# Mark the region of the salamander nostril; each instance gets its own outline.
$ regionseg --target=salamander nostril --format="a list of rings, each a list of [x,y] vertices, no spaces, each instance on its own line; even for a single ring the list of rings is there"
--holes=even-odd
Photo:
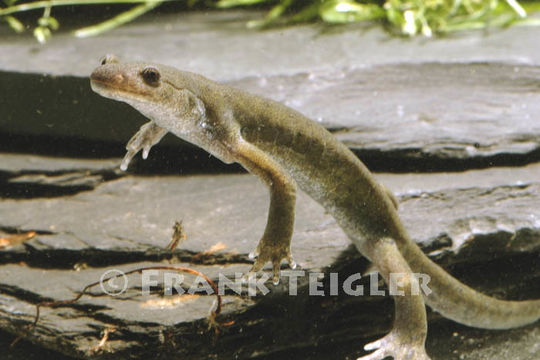
[[[103,65],[113,63],[118,63],[119,61],[117,57],[115,55],[107,54],[100,59],[100,64]]]

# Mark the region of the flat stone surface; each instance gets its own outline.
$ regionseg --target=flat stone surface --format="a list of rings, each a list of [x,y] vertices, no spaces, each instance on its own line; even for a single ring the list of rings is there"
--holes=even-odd
[[[264,227],[268,195],[263,185],[250,175],[146,176],[117,173],[113,166],[120,160],[92,160],[54,159],[17,155],[2,155],[0,165],[7,186],[14,182],[29,186],[55,186],[59,188],[56,196],[19,198],[4,194],[0,206],[0,228],[9,233],[35,231],[39,235],[25,243],[0,250],[0,328],[11,333],[19,333],[23,323],[31,322],[38,300],[67,300],[87,284],[97,281],[105,271],[115,269],[126,271],[143,266],[168,264],[171,255],[164,250],[172,234],[174,220],[183,220],[187,238],[174,253],[173,264],[192,267],[217,280],[219,272],[232,279],[235,273],[245,273],[249,268],[248,253],[253,250]],[[132,358],[135,352],[143,359],[154,346],[163,357],[174,352],[192,359],[219,353],[244,357],[258,354],[263,357],[301,349],[313,350],[313,340],[323,349],[331,343],[361,343],[367,337],[384,332],[389,326],[391,304],[387,300],[366,297],[312,298],[303,293],[291,298],[285,291],[286,278],[266,296],[251,297],[231,294],[224,297],[224,319],[236,321],[231,328],[223,328],[214,347],[201,346],[213,338],[206,329],[205,320],[214,301],[213,297],[203,296],[163,302],[158,295],[140,295],[141,276],[131,275],[127,292],[119,297],[105,296],[98,289],[72,306],[53,309],[43,307],[41,320],[30,336],[31,341],[71,356],[99,358]],[[458,173],[428,174],[378,174],[379,180],[395,192],[400,200],[400,214],[412,236],[430,255],[476,288],[505,296],[538,297],[538,289],[531,285],[538,282],[537,254],[540,248],[540,212],[536,205],[540,201],[539,164],[520,168],[499,168]],[[338,271],[341,275],[361,271],[365,266],[333,219],[304,194],[300,194],[292,249],[301,269],[310,272]],[[63,180],[65,175],[96,178],[111,173],[116,175],[85,182],[87,188],[74,192]],[[94,352],[102,329],[117,328],[105,351]],[[535,338],[537,326],[517,333],[521,339]],[[200,256],[218,243],[221,251]],[[239,336],[245,337],[243,348],[237,349],[236,342]],[[300,289],[307,287],[307,278],[300,278]],[[348,355],[359,349],[350,345]],[[274,327],[281,328],[279,336],[275,334]],[[298,309],[310,309],[308,315]]]
[[[328,74],[303,73],[293,77],[255,78],[238,81],[237,86],[258,94],[271,97],[334,129],[337,137],[352,148],[360,152],[368,150],[399,153],[401,157],[420,157],[424,160],[430,156],[445,159],[481,158],[502,154],[529,154],[537,151],[540,140],[540,124],[534,115],[540,112],[540,95],[537,90],[540,85],[540,67],[533,67],[493,63],[442,64],[438,63],[408,64],[380,65]]]
[[[274,29],[260,32],[245,29],[245,22],[261,13],[220,12],[203,15],[198,13],[150,16],[96,38],[76,39],[69,32],[57,33],[46,46],[37,45],[31,35],[19,36],[7,33],[0,41],[0,51],[11,55],[0,60],[0,133],[7,134],[18,151],[42,153],[46,151],[76,156],[80,154],[80,147],[63,145],[72,141],[111,144],[106,156],[116,155],[145,119],[126,105],[104,99],[91,92],[87,78],[102,54],[113,52],[126,61],[134,60],[155,61],[198,73],[285,103],[326,126],[358,153],[371,168],[381,171],[442,170],[523,164],[540,160],[540,124],[534,116],[540,112],[539,76],[540,72],[539,28],[521,28],[457,34],[441,39],[426,40],[420,37],[406,41],[389,36],[380,29],[359,24],[330,29],[317,24]],[[185,144],[170,135],[161,143],[185,150]]]
[[[60,159],[42,161],[45,169],[55,168],[55,174],[38,173],[38,157],[25,158],[21,156],[8,155],[5,162],[8,169],[18,168],[12,164],[15,159],[22,159],[22,167],[32,163],[32,175],[18,175],[14,173],[6,179],[8,184],[68,187],[82,183],[95,188],[72,195],[22,200],[5,194],[0,206],[2,227],[44,233],[43,237],[35,241],[35,249],[90,249],[106,251],[120,249],[143,252],[164,247],[171,238],[173,221],[183,219],[189,236],[184,245],[194,253],[206,250],[219,241],[234,240],[234,247],[227,251],[237,254],[246,254],[250,252],[263,229],[265,224],[268,199],[267,190],[255,177],[247,175],[142,177],[134,176],[115,178],[104,182],[100,175],[98,161],[81,161],[77,176],[74,172],[71,158],[62,167]],[[537,175],[540,171],[538,164],[518,169],[496,169],[459,174],[387,175],[380,176],[381,182],[401,195],[400,214],[406,224],[411,224],[411,237],[428,246],[443,235],[450,238],[455,250],[471,237],[491,231],[516,232],[522,228],[534,231],[540,225],[540,211],[530,206],[539,196]],[[327,249],[329,238],[339,251],[348,241],[335,222],[323,209],[302,192],[297,203],[296,245],[310,241],[299,249],[306,256],[299,256],[299,261],[314,261],[305,264],[309,268],[320,268],[328,263],[318,264],[319,256],[310,256],[313,244],[322,244],[321,249]],[[428,214],[438,214],[437,219],[426,226],[421,212]],[[111,167],[115,161],[102,161],[102,173],[115,172]],[[475,174],[480,174],[480,179],[489,178],[488,185],[484,185],[476,179]],[[78,181],[73,185],[65,182],[66,174]],[[460,186],[456,188],[451,178],[456,178]],[[424,181],[434,188],[423,188]],[[227,227],[233,234],[227,235]],[[89,170],[82,168],[87,163]]]

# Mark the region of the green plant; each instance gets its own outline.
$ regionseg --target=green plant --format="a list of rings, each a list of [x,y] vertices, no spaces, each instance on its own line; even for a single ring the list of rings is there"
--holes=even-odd
[[[492,26],[508,26],[514,24],[540,26],[540,17],[527,17],[530,13],[540,11],[540,0],[534,0],[518,2],[517,0],[209,0],[208,6],[220,8],[263,6],[271,8],[265,17],[248,23],[248,27],[262,28],[278,23],[282,24],[320,20],[330,24],[340,24],[353,22],[378,20],[390,25],[401,34],[410,36],[421,34],[428,37],[436,33],[444,33],[469,29],[477,29]],[[34,10],[44,10],[33,32],[37,40],[42,43],[47,41],[54,30],[58,29],[59,23],[51,14],[52,8],[60,6],[71,6],[117,4],[136,4],[134,7],[98,24],[76,30],[75,35],[79,37],[93,36],[124,24],[153,9],[166,1],[185,1],[187,5],[192,6],[199,0],[57,0],[39,1],[1,0],[0,5],[0,20],[4,21],[16,32],[25,31],[25,26],[15,15],[22,12]]]
[[[540,18],[527,18],[528,13],[540,11],[540,1],[530,1],[521,5],[517,0],[369,0],[311,0],[307,2],[300,0],[280,0],[270,11],[265,18],[248,24],[256,27],[272,25],[288,11],[292,14],[287,19],[294,22],[303,22],[321,19],[328,23],[340,24],[352,22],[371,20],[381,20],[391,25],[402,34],[412,36],[420,33],[429,37],[436,33],[442,33],[470,29],[476,29],[491,26],[507,26],[512,24],[533,25],[540,25]],[[219,0],[216,4],[218,8],[228,8],[238,6],[273,3],[273,0]]]
[[[0,20],[5,20],[14,31],[19,33],[25,30],[25,26],[16,18],[12,14],[20,13],[27,11],[43,9],[43,14],[38,21],[38,25],[34,29],[34,35],[40,43],[45,43],[50,37],[53,31],[59,29],[59,23],[56,18],[51,16],[51,8],[59,6],[71,6],[92,5],[115,4],[138,4],[131,9],[123,12],[107,20],[96,25],[82,28],[75,31],[75,36],[80,37],[85,37],[97,35],[103,32],[119,26],[130,21],[155,8],[165,1],[173,1],[171,0],[57,0],[39,1],[23,2],[19,0],[3,0],[5,7],[0,8]]]

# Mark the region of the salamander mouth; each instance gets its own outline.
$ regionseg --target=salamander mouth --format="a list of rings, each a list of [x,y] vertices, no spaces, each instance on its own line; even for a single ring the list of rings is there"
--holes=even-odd
[[[112,80],[108,78],[104,78],[99,76],[94,76],[94,72],[90,77],[90,84],[93,91],[105,97],[113,99],[122,101],[126,101],[131,99],[136,100],[142,100],[149,96],[145,92],[131,86],[127,82],[123,81],[117,81],[117,79]]]
[[[105,97],[114,99],[118,99],[123,100],[125,96],[130,94],[124,94],[125,90],[117,86],[112,85],[110,82],[93,79],[91,78],[90,84],[93,91]]]
[[[111,90],[116,89],[108,82],[96,79],[91,76],[90,78],[90,82],[92,90],[96,91],[109,89]]]

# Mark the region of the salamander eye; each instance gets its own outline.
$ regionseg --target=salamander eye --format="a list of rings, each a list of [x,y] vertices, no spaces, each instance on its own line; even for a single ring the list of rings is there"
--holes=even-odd
[[[160,74],[158,70],[154,67],[151,66],[144,68],[141,72],[144,81],[149,85],[153,86],[157,86],[159,83],[160,78]]]
[[[110,54],[108,54],[106,55],[100,59],[100,64],[103,65],[113,63],[119,63],[119,62],[118,58],[114,55]]]

